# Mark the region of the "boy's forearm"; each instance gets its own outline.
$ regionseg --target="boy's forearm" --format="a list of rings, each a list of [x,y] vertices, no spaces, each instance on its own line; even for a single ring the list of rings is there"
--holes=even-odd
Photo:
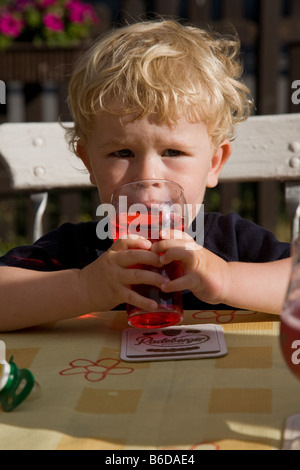
[[[233,262],[229,263],[231,278],[225,301],[229,305],[239,308],[271,313],[280,314],[289,282],[291,267],[291,258],[267,263],[245,263]]]
[[[74,317],[90,313],[93,309],[88,298],[81,285],[80,276],[80,270],[74,269],[52,272],[43,272],[12,267],[0,267],[0,331],[14,330]],[[287,259],[268,263],[244,263],[234,262],[228,263],[230,277],[227,290],[222,302],[234,307],[271,313],[280,313],[289,282],[291,267],[291,260]]]
[[[86,298],[85,298],[79,283],[79,274],[80,270],[74,269],[52,272],[43,272],[12,267],[0,267],[0,331],[8,331],[78,316],[89,312],[89,306]]]

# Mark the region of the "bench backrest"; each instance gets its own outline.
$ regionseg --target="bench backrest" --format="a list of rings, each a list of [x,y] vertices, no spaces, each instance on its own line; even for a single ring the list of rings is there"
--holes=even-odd
[[[0,156],[3,160],[9,174],[10,182],[10,190],[15,191],[25,190],[32,191],[43,191],[58,188],[86,187],[90,185],[88,175],[81,162],[68,148],[64,135],[65,131],[59,123],[5,123],[0,126]]]
[[[294,221],[294,233],[298,232],[300,189],[300,113],[293,114],[262,116],[252,116],[246,122],[239,125],[236,130],[236,138],[232,144],[233,150],[232,155],[221,173],[220,182],[267,181],[274,180],[286,182],[286,199],[293,213],[297,217]],[[68,148],[64,135],[64,130],[59,123],[5,123],[0,126],[0,157],[9,175],[9,191],[47,192],[52,189],[63,188],[82,188],[90,186],[89,177],[81,162]]]

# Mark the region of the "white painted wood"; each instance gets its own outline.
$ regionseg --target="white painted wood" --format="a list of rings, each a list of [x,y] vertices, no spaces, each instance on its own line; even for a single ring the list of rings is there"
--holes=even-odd
[[[59,123],[46,123],[5,123],[0,126],[0,156],[4,161],[10,176],[10,184],[12,190],[22,190],[37,191],[58,188],[86,187],[90,186],[88,174],[82,163],[68,148],[64,134],[64,130]]]
[[[32,193],[37,192],[36,198],[35,239],[42,235],[42,218],[46,205],[47,191],[53,189],[82,188],[91,186],[87,172],[82,163],[68,148],[65,138],[65,132],[59,123],[41,122],[43,123],[7,123],[0,125],[0,156],[10,176],[10,191],[26,190]],[[232,155],[221,173],[220,182],[264,181],[275,180],[286,182],[286,200],[291,212],[294,234],[299,233],[300,213],[300,113],[278,115],[250,117],[246,122],[239,125],[236,130],[236,139],[232,144],[233,150]],[[7,192],[6,188],[1,188]]]
[[[296,180],[300,179],[300,113],[290,114],[263,116],[252,116],[245,122],[237,126],[236,133],[236,138],[232,145],[233,150],[230,159],[224,167],[220,176],[220,182],[239,181],[237,182],[248,181],[279,180],[279,181]]]
[[[0,126],[0,156],[4,161],[10,175],[11,190],[22,190],[37,191],[57,188],[86,187],[90,186],[88,175],[80,160],[70,152],[65,140],[64,131],[59,123],[5,123]],[[300,180],[300,113],[294,114],[263,116],[254,116],[238,126],[236,132],[236,140],[232,143],[233,151],[229,160],[223,169],[220,178],[220,182],[239,181],[253,181],[274,180],[287,181]]]

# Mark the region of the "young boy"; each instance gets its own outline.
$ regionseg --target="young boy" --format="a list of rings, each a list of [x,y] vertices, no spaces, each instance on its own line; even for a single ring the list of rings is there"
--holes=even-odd
[[[172,20],[137,24],[114,30],[95,44],[80,60],[70,82],[69,95],[74,125],[67,133],[70,144],[89,170],[91,182],[97,185],[102,203],[109,203],[113,191],[122,184],[143,179],[169,179],[183,186],[187,204],[202,204],[206,187],[216,187],[220,172],[230,155],[234,126],[248,117],[250,106],[248,90],[240,81],[242,70],[238,61],[239,43],[235,40],[227,40],[193,27],[180,25]],[[66,224],[44,236],[32,246],[16,248],[0,259],[0,330],[10,330],[95,312],[107,311],[127,302],[142,308],[157,308],[156,303],[137,294],[129,286],[134,284],[156,285],[166,291],[188,291],[184,296],[184,308],[201,308],[201,301],[279,314],[288,282],[290,265],[288,244],[278,242],[272,234],[236,215],[205,214],[205,236],[203,249],[187,234],[180,240],[167,233],[162,240],[152,244],[143,238],[129,238],[116,241],[97,239],[96,223]],[[137,263],[158,266],[179,259],[183,269],[183,277],[168,282],[158,274],[147,270],[127,269]]]

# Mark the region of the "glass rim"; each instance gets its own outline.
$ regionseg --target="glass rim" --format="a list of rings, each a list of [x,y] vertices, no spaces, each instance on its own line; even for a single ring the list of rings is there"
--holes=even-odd
[[[180,188],[180,193],[176,199],[174,203],[181,197],[183,197],[185,203],[184,189],[181,185],[171,180],[165,179],[161,179],[151,178],[149,179],[143,179],[137,180],[122,184],[112,193],[111,198],[111,203],[113,203],[113,201],[117,201],[117,199],[113,196],[115,196],[115,192],[121,188],[135,184],[147,182],[152,182],[169,183]]]

